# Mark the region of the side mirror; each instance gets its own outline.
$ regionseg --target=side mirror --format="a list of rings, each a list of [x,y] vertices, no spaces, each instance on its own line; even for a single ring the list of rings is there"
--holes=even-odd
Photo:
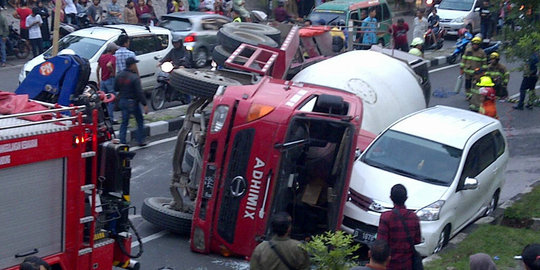
[[[476,12],[480,12],[480,8],[478,7],[477,7],[473,10]]]
[[[473,190],[477,188],[478,187],[478,183],[477,179],[473,178],[471,178],[467,177],[464,182],[464,184],[462,190]]]

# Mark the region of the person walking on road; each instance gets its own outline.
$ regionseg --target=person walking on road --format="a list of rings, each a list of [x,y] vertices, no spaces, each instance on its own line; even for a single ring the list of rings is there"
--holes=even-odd
[[[508,95],[507,87],[509,79],[509,73],[507,69],[504,65],[500,63],[500,56],[498,52],[494,52],[490,54],[489,61],[489,65],[487,70],[486,75],[490,76],[493,81],[495,85],[494,87],[495,91],[497,97],[501,99],[506,99]]]
[[[137,123],[137,133],[136,137],[139,146],[146,146],[145,139],[143,115],[139,104],[143,104],[144,113],[148,114],[148,108],[145,95],[142,89],[141,81],[137,73],[137,67],[136,63],[139,61],[132,57],[125,60],[126,68],[117,75],[114,84],[115,91],[119,93],[119,106],[122,112],[122,122],[120,128],[120,133],[119,135],[121,143],[126,144],[126,134],[130,116],[133,115]]]
[[[422,40],[424,39],[424,35],[426,32],[428,28],[428,21],[424,16],[424,12],[421,10],[419,8],[416,12],[416,16],[413,21],[413,27],[414,25],[413,34],[413,40],[416,38],[421,38]]]
[[[115,94],[114,84],[116,71],[116,58],[114,55],[118,47],[115,43],[108,43],[105,53],[101,55],[98,61],[98,67],[96,72],[97,74],[98,84],[100,87],[100,89],[106,93],[110,93]],[[109,116],[113,124],[118,124],[114,117],[114,102],[110,102],[107,104]]]
[[[9,28],[8,23],[3,11],[0,11],[0,66],[5,68],[6,64],[6,57],[7,59],[6,50],[6,45],[7,39],[9,35]]]
[[[368,264],[364,266],[360,266],[352,268],[351,270],[383,270],[387,269],[387,266],[391,258],[390,255],[390,249],[386,241],[380,239],[376,239],[369,247],[368,256],[370,260]]]
[[[271,227],[274,235],[271,240],[260,243],[253,252],[250,262],[250,270],[284,270],[295,269],[302,270],[310,268],[310,264],[309,257],[306,251],[300,247],[300,242],[296,240],[290,239],[289,235],[291,231],[291,218],[287,213],[281,212],[274,215],[271,220]]]
[[[43,52],[43,44],[41,32],[41,25],[43,24],[43,20],[39,14],[39,8],[35,6],[32,10],[32,14],[26,18],[26,25],[28,28],[29,39],[32,49],[33,57],[36,57]]]
[[[401,184],[396,184],[391,188],[390,197],[394,205],[393,210],[382,213],[380,217],[377,235],[377,239],[385,240],[388,244],[390,248],[390,254],[391,258],[387,268],[391,269],[412,269],[413,263],[414,246],[410,243],[418,244],[421,242],[421,238],[419,218],[414,211],[409,210],[404,206],[407,199],[407,189]]]
[[[125,69],[126,67],[126,59],[131,58],[129,57],[135,58],[136,56],[134,52],[129,50],[128,48],[130,44],[129,36],[125,35],[121,35],[118,39],[117,44],[119,47],[117,51],[116,51],[114,55],[116,58],[116,67],[117,73]]]
[[[517,105],[512,108],[519,110],[523,110],[524,103],[527,93],[529,97],[527,103],[526,107],[532,110],[533,107],[537,100],[536,92],[535,91],[536,83],[538,79],[538,71],[539,55],[535,51],[529,58],[527,62],[524,67],[523,76],[520,88],[520,92],[519,101]]]
[[[478,110],[480,105],[479,96],[477,89],[472,89],[472,85],[477,83],[473,81],[475,70],[480,69],[487,69],[487,58],[484,50],[479,47],[482,41],[481,37],[474,37],[471,41],[472,46],[467,46],[462,58],[462,62],[460,64],[460,74],[465,74],[465,87],[467,100],[471,101],[470,102],[470,109],[476,111]]]
[[[409,25],[405,22],[403,18],[400,18],[397,20],[397,24],[393,24],[389,30],[390,34],[391,32],[393,37],[394,43],[394,49],[398,49],[402,51],[407,52],[409,51],[409,47],[407,37],[407,33],[409,30]]]

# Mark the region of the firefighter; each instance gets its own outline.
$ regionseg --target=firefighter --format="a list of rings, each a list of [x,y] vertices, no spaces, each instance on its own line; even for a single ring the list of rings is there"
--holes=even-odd
[[[422,38],[418,37],[417,37],[412,40],[411,45],[412,48],[409,51],[409,53],[420,57],[423,57],[423,48],[424,41]]]
[[[481,96],[482,103],[479,109],[479,113],[488,116],[495,118],[498,118],[497,113],[495,102],[496,95],[494,87],[495,85],[492,80],[489,76],[482,76],[476,86],[480,88],[478,90]]]
[[[471,88],[476,82],[474,79],[474,75],[475,69],[480,68],[487,68],[487,58],[485,52],[480,47],[482,40],[480,37],[474,37],[471,41],[472,45],[466,48],[465,52],[462,58],[462,61],[460,65],[460,73],[465,75],[465,87],[467,98],[470,102],[470,109],[477,111],[480,105],[479,98],[477,90]]]
[[[490,54],[490,58],[489,65],[487,70],[486,75],[490,76],[495,85],[494,87],[495,91],[497,97],[501,99],[506,99],[508,95],[507,87],[509,79],[509,73],[507,69],[504,65],[500,63],[500,56],[498,52],[494,52]]]

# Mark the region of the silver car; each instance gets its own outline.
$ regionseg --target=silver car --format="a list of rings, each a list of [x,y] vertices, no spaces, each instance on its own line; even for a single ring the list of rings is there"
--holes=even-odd
[[[205,66],[211,58],[212,52],[217,43],[217,34],[219,29],[225,24],[231,22],[231,19],[227,17],[215,14],[210,14],[202,12],[176,12],[162,16],[160,26],[169,29],[175,37],[179,36],[183,38],[184,46],[192,51],[193,64],[199,68]]]

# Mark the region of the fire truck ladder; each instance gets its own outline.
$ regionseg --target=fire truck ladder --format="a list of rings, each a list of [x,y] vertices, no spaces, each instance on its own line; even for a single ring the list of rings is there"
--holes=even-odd
[[[228,66],[254,73],[261,75],[268,75],[269,72],[271,72],[271,68],[274,63],[280,54],[272,48],[266,48],[263,46],[255,46],[243,43],[237,48],[225,62]]]

